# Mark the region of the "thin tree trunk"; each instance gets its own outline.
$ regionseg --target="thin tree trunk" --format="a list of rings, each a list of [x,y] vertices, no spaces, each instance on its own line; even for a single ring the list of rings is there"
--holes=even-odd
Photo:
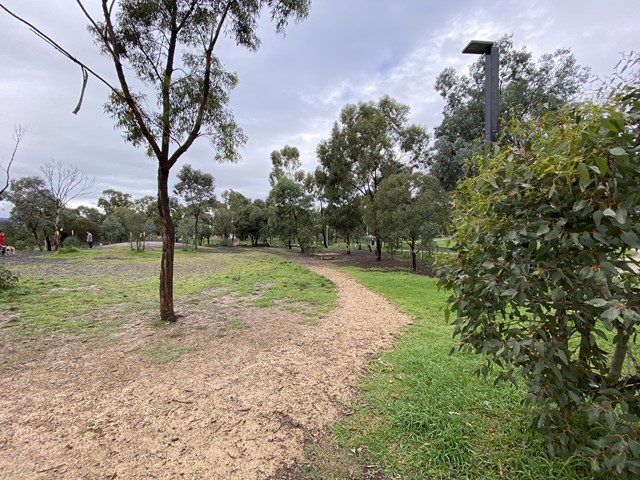
[[[411,255],[412,257],[412,270],[415,274],[417,271],[417,264],[416,257],[415,244],[415,240],[409,243]]]
[[[194,230],[195,228],[194,241],[194,249],[197,250],[199,241],[198,228],[199,219],[199,215],[195,215],[195,223]]]
[[[380,238],[378,236],[376,239],[376,259],[377,261],[381,261],[381,256],[382,242]]]
[[[160,296],[160,320],[172,322],[176,321],[176,317],[174,312],[173,293],[174,240],[175,234],[174,227],[169,206],[168,182],[169,170],[159,166],[158,169],[158,207],[161,223],[163,240],[159,290]]]
[[[35,227],[31,227],[32,232],[34,236],[35,240],[38,245],[40,251],[42,252],[43,250],[43,246],[42,242],[39,241],[38,235]]]
[[[622,369],[627,352],[628,344],[628,337],[625,336],[622,325],[618,324],[617,329],[619,340],[616,344],[613,354],[609,371],[607,377],[607,383],[610,387],[619,380],[622,372]]]

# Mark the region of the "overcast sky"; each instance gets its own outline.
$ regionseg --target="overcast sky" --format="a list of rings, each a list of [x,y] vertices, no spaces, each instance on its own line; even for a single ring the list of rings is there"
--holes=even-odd
[[[285,36],[276,35],[265,17],[260,29],[262,45],[257,53],[244,51],[225,38],[218,53],[226,68],[237,73],[240,83],[232,93],[231,108],[248,138],[240,164],[215,164],[208,142],[203,138],[174,166],[172,179],[184,163],[214,175],[218,198],[225,189],[235,189],[251,199],[265,198],[269,190],[270,153],[288,144],[299,148],[304,170],[313,171],[318,163],[314,152],[318,143],[329,136],[332,124],[345,104],[376,100],[386,94],[411,107],[411,121],[432,129],[440,122],[443,103],[433,87],[436,75],[449,65],[463,74],[477,57],[460,53],[469,40],[494,40],[505,34],[512,34],[517,48],[525,46],[536,56],[568,46],[582,65],[590,66],[595,75],[608,76],[624,51],[637,50],[640,45],[638,19],[639,0],[495,0],[491,3],[484,0],[313,0],[308,20],[289,26]],[[28,28],[0,10],[0,160],[5,167],[12,151],[14,126],[20,124],[27,130],[11,171],[12,178],[40,174],[40,166],[52,160],[76,166],[95,179],[95,193],[79,198],[80,203],[94,206],[102,191],[109,188],[127,192],[135,198],[156,193],[156,161],[124,141],[103,109],[108,92],[102,84],[90,77],[82,109],[76,116],[71,113],[78,100],[82,80],[80,69],[34,35]],[[116,83],[109,60],[99,55],[85,27],[87,23],[74,0],[0,0],[7,8],[24,17],[110,81]],[[0,216],[8,216],[10,203],[0,203]],[[98,0],[85,0],[95,12]]]

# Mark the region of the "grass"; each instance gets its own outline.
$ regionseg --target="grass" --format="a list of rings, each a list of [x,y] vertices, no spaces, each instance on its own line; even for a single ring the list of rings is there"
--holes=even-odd
[[[492,382],[477,378],[474,373],[479,358],[464,354],[448,355],[454,343],[451,327],[445,323],[442,310],[447,294],[437,290],[433,279],[406,273],[363,271],[347,267],[348,272],[364,285],[388,298],[402,310],[414,317],[417,322],[400,339],[394,349],[375,358],[368,364],[366,376],[360,386],[361,400],[350,407],[352,414],[334,428],[328,445],[321,445],[309,452],[309,464],[306,469],[306,478],[341,478],[345,469],[352,471],[355,462],[360,473],[352,478],[369,478],[371,468],[381,478],[401,478],[405,480],[440,479],[561,479],[572,480],[594,478],[587,463],[578,459],[556,458],[546,455],[543,439],[528,428],[528,416],[523,404],[523,393],[507,385],[493,386]]]
[[[152,363],[169,363],[176,360],[182,356],[196,351],[195,347],[188,345],[179,345],[175,344],[173,345],[156,345],[138,350],[139,353],[148,361]]]
[[[333,309],[336,304],[336,286],[325,278],[311,272],[302,266],[275,255],[268,255],[258,252],[248,252],[237,256],[237,260],[227,265],[227,268],[213,275],[208,279],[218,288],[212,295],[220,295],[220,289],[224,290],[229,294],[244,298],[252,298],[253,306],[264,308],[281,305],[285,308],[298,312],[307,317],[316,317],[324,315]]]
[[[1,325],[16,336],[40,336],[58,333],[92,335],[107,335],[133,315],[141,313],[148,315],[151,324],[156,326],[159,279],[160,250],[139,252],[128,249],[84,250],[34,257],[27,263],[12,265],[12,270],[19,275],[18,287],[0,294],[0,318],[6,311],[11,319]],[[265,255],[258,252],[236,253],[202,253],[176,249],[174,275],[174,298],[178,314],[180,305],[200,303],[204,300],[225,302],[224,297],[230,297],[235,302],[248,303],[254,306],[292,308],[299,311],[303,318],[316,318],[325,314],[336,305],[336,288],[332,283],[298,265],[274,255]]]

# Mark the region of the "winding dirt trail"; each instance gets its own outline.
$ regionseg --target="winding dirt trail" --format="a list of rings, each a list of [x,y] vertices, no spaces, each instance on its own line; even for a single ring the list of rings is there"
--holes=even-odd
[[[324,435],[328,426],[341,418],[341,402],[352,400],[361,366],[374,354],[390,346],[400,329],[412,321],[382,298],[356,283],[353,279],[310,258],[304,262],[312,270],[334,282],[339,288],[337,308],[315,326],[303,325],[294,314],[276,309],[256,309],[243,306],[231,312],[247,323],[249,328],[228,331],[221,337],[215,323],[219,321],[204,309],[179,312],[186,315],[170,333],[148,327],[143,320],[130,325],[117,344],[99,348],[71,341],[46,351],[36,361],[0,373],[0,470],[2,479],[239,479],[243,480],[289,478],[287,471],[303,459],[304,443]],[[197,347],[196,351],[168,364],[153,364],[143,360],[136,349],[158,342],[160,335],[171,335]]]

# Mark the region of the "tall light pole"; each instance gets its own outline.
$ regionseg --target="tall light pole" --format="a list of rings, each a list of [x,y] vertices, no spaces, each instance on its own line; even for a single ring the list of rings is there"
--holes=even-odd
[[[481,41],[473,40],[463,49],[462,53],[467,54],[485,55],[485,146],[488,146],[496,140],[498,131],[499,101],[498,84],[499,86],[499,48],[491,41]]]

